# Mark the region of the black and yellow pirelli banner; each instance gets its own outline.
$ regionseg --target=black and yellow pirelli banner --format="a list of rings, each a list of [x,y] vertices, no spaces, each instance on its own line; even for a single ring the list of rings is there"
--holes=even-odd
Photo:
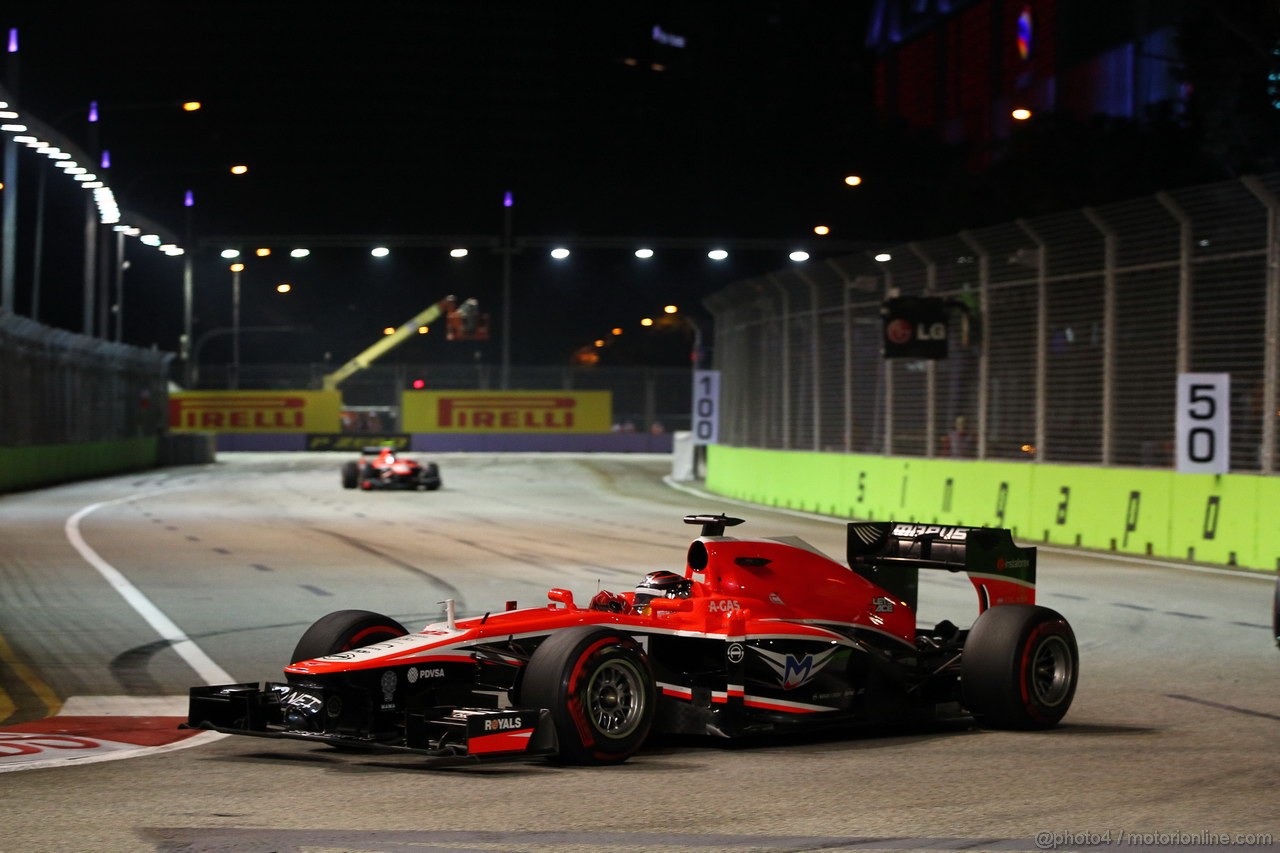
[[[612,425],[612,408],[611,391],[405,391],[402,395],[402,429],[411,433],[543,433],[608,433]]]
[[[338,391],[187,391],[171,393],[169,400],[169,424],[171,432],[194,431],[224,433],[315,433],[336,432],[340,430],[341,396]]]

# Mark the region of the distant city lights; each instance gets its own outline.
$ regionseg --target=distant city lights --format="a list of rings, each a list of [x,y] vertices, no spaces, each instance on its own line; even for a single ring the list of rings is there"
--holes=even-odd
[[[292,285],[288,283],[282,283],[276,286],[277,293],[285,294],[290,293],[292,289]]]
[[[1023,108],[1016,108],[1011,113],[1011,117],[1018,121],[1025,121],[1031,118],[1032,113],[1029,109]]]
[[[708,252],[707,257],[712,260],[719,261],[725,260],[728,256],[728,251],[721,249],[715,249]]]
[[[199,101],[187,101],[182,104],[182,109],[188,112],[192,112],[200,110],[203,104]]]
[[[558,260],[562,260],[570,256],[570,250],[563,247],[556,247],[550,253],[551,257]]]
[[[395,327],[388,326],[383,329],[384,336],[388,336],[393,335],[396,331]]]
[[[892,255],[887,252],[880,252],[873,257],[875,261],[883,263],[892,260]]]
[[[374,257],[385,257],[389,255],[389,249],[385,247],[376,247],[371,250],[370,254]]]
[[[463,258],[468,256],[469,250],[465,248],[455,248],[450,250],[450,257],[455,258]]]
[[[654,320],[651,318],[646,317],[646,318],[641,319],[640,324],[645,327],[650,327],[654,325]]]
[[[860,186],[863,182],[862,176],[852,174],[844,177],[844,183],[851,187]]]
[[[425,335],[429,333],[429,326],[423,325],[418,327],[417,332],[421,335]]]
[[[220,252],[222,258],[227,259],[232,259],[240,257],[241,253],[239,249],[225,249]]]
[[[271,255],[271,249],[266,247],[262,247],[255,250],[255,255],[259,257],[267,257]]]
[[[242,175],[248,173],[248,168],[246,165],[238,164],[230,167],[230,173],[234,175]]]
[[[234,273],[239,273],[244,271],[245,267],[244,263],[236,263],[229,266],[230,271]],[[139,239],[145,239],[144,237]]]
[[[797,262],[802,262],[807,261],[810,257],[808,252],[801,250],[790,252],[789,256],[790,260]]]
[[[669,304],[664,306],[663,311],[667,314],[674,314],[678,312],[678,306],[673,304]]]
[[[821,236],[826,236],[830,234],[830,230],[829,226],[823,225],[818,225],[813,228],[814,234]]]
[[[290,256],[294,258],[304,258],[310,256],[310,250],[305,248],[295,248],[290,251]]]
[[[648,259],[654,257],[654,250],[647,248],[640,248],[634,251],[635,257],[641,259]]]

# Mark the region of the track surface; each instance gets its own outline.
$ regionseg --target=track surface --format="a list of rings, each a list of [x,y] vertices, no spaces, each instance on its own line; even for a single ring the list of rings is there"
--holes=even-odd
[[[1219,834],[1270,833],[1256,849],[1280,850],[1280,655],[1270,637],[1271,579],[1041,550],[1039,597],[1071,620],[1081,644],[1083,682],[1063,727],[1050,733],[999,733],[966,728],[875,732],[844,739],[765,743],[731,749],[712,742],[657,743],[622,767],[584,770],[534,763],[428,771],[410,756],[355,756],[305,744],[231,738],[139,758],[0,774],[0,850],[191,851],[580,851],[1031,850],[1051,848],[1220,849]],[[0,498],[0,726],[46,717],[74,696],[177,696],[219,671],[246,682],[274,678],[306,625],[330,610],[357,607],[389,613],[413,629],[442,618],[441,599],[455,598],[461,615],[544,601],[547,587],[567,586],[582,600],[600,587],[624,591],[649,569],[680,568],[693,529],[679,523],[685,513],[725,511],[748,518],[741,536],[800,535],[837,558],[843,555],[843,526],[685,494],[661,484],[670,462],[657,457],[441,456],[444,489],[434,493],[356,493],[339,488],[339,456],[226,454],[217,465],[116,478]],[[963,577],[926,573],[921,584],[922,617],[964,622],[976,613],[973,593]],[[189,642],[164,637],[72,544],[76,533]]]

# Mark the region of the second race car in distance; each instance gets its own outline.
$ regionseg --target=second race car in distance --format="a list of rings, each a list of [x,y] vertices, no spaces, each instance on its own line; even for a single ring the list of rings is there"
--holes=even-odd
[[[965,717],[990,728],[1043,729],[1057,725],[1073,701],[1080,662],[1073,630],[1058,612],[1035,604],[1036,548],[1016,546],[1007,529],[864,522],[848,524],[846,566],[798,538],[740,539],[724,534],[741,519],[697,514],[684,520],[703,529],[688,549],[683,572],[650,571],[631,592],[601,591],[584,607],[565,589],[550,589],[546,605],[457,619],[448,601],[447,620],[412,634],[394,618],[364,610],[341,610],[317,620],[297,643],[281,682],[192,687],[187,726],[245,735],[308,740],[349,748],[410,751],[440,759],[526,758],[545,754],[572,765],[623,762],[644,744],[651,731],[727,738]],[[930,625],[917,622],[917,575],[921,569],[965,572],[977,593],[978,616],[967,629],[946,620]]]
[[[422,464],[411,458],[401,456],[391,447],[365,447],[359,460],[346,462],[342,468],[342,484],[344,488],[369,491],[377,489],[437,490],[443,484],[437,463]]]

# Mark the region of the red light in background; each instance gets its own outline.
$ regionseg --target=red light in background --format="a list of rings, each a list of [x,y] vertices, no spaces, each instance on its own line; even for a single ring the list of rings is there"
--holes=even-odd
[[[425,388],[425,381],[422,379],[417,379],[413,381],[412,386],[415,390],[421,390]]]

